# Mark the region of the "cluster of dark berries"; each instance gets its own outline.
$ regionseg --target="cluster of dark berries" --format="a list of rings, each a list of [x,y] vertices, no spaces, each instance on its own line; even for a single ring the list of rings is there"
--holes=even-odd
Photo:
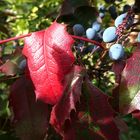
[[[124,46],[121,45],[123,44],[117,43],[115,42],[120,39],[120,38],[123,34],[124,30],[126,30],[130,28],[133,24],[134,20],[134,15],[132,11],[131,10],[127,12],[120,15],[115,19],[114,26],[106,28],[103,34],[103,41],[107,43],[112,43],[112,42],[116,43],[112,45],[111,46],[109,49],[109,57],[113,60],[119,60],[123,58],[124,56]]]
[[[121,14],[119,16],[118,13],[116,11],[116,7],[113,5],[112,5],[106,10],[106,8],[102,5],[101,4],[98,8],[99,13],[96,21],[93,22],[91,27],[90,27],[85,30],[83,26],[80,24],[75,24],[73,27],[73,31],[74,35],[87,37],[88,39],[97,41],[101,43],[102,43],[102,41],[106,43],[111,43],[109,49],[109,55],[110,59],[117,61],[123,58],[125,53],[123,44],[120,40],[119,42],[121,36],[123,36],[124,32],[127,31],[133,26],[134,22],[134,18],[135,14],[134,14],[132,6],[126,5],[125,5]],[[114,22],[114,26],[109,27],[104,30],[105,29],[102,29],[101,23],[99,19],[101,19],[102,20],[105,16],[106,12],[107,11],[108,11],[115,21]],[[80,41],[82,42],[78,43],[77,47],[81,52],[85,49],[83,49],[83,43],[85,42]],[[88,47],[85,48],[88,50],[90,50],[90,52],[94,50],[98,47],[100,46],[92,45],[92,49],[91,49]],[[137,38],[137,42],[140,42],[140,33],[139,33]]]

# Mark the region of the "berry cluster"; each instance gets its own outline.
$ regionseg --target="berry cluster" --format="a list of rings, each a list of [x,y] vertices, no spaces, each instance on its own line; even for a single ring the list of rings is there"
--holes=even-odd
[[[99,18],[103,18],[105,14],[105,9],[104,7],[100,7],[100,11],[102,12],[100,12],[98,17],[96,21],[93,22],[91,27],[90,27],[85,30],[86,29],[82,26],[84,25],[79,24],[75,24],[73,27],[73,31],[74,35],[78,36],[82,36],[88,38],[86,39],[94,40],[101,43],[102,42],[102,38],[104,30],[102,29],[101,28],[101,24],[98,19]],[[79,41],[77,45],[75,47],[78,51],[79,52],[83,52],[85,54],[89,53],[93,53],[93,52],[98,50],[101,48],[97,45],[89,45],[89,46],[85,48],[84,43],[84,41]]]
[[[128,33],[130,33],[134,23],[134,17],[135,15],[133,11],[133,7],[128,5],[125,5],[121,14],[119,16],[114,5],[111,5],[106,11],[106,9],[103,5],[99,5],[98,9],[99,13],[96,21],[93,22],[91,27],[90,27],[85,30],[85,28],[80,24],[75,24],[73,27],[73,31],[74,35],[87,37],[87,39],[94,40],[99,42],[102,43],[102,42],[109,43],[109,56],[111,60],[115,60],[115,61],[119,60],[123,58],[125,53],[123,44],[121,41],[122,36],[124,39],[128,37],[126,34],[129,35]],[[109,12],[111,16],[114,20],[114,26],[109,27],[105,29],[102,29],[101,22],[104,17],[105,17],[105,13],[108,11]],[[95,45],[91,45],[88,47],[86,47],[86,52],[85,50],[83,46],[84,46],[84,41],[79,41],[76,47],[81,52],[84,50],[86,53],[93,52],[93,50],[96,50],[97,46],[99,49],[99,46]],[[140,33],[139,33],[137,38],[137,42],[140,42]]]
[[[111,47],[109,49],[109,57],[113,60],[119,60],[123,58],[125,53],[124,52],[124,45],[123,47],[122,43],[118,43],[116,42],[119,42],[121,38],[125,33],[125,31],[130,29],[130,26],[131,28],[134,22],[134,14],[132,9],[129,9],[128,12],[122,14],[118,16],[115,20],[114,25],[116,26],[109,27],[104,31],[103,36],[103,41],[107,43],[111,43],[113,42],[116,44],[111,45]]]

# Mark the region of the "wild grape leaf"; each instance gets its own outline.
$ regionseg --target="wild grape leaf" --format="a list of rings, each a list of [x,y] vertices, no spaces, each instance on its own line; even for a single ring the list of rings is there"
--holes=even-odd
[[[38,101],[36,101],[33,85],[31,81],[31,80],[25,78],[27,77],[22,77],[15,81],[15,83],[11,86],[10,97],[10,107],[12,108],[14,115],[13,122],[15,127],[16,133],[21,140],[39,140],[44,139],[45,136],[47,131],[48,125],[48,115],[49,117],[48,105],[42,102]]]
[[[101,131],[105,137],[109,140],[119,140],[119,131],[117,127],[114,122],[114,113],[111,107],[108,102],[108,96],[106,95],[100,90],[94,86],[93,85],[88,79],[89,78],[86,78],[85,85],[85,89],[86,91],[89,95],[89,110],[94,123],[95,123],[99,126]]]
[[[71,36],[67,33],[65,25],[59,24],[55,22],[46,30],[45,30],[33,33],[32,34],[31,36],[26,38],[25,41],[25,45],[23,50],[23,54],[27,57],[27,64],[29,68],[30,75],[35,87],[36,98],[42,100],[47,103],[51,104],[55,104],[60,99],[63,92],[65,83],[64,79],[66,74],[68,74],[71,69],[73,65],[74,60],[74,56],[71,50],[71,47],[74,41]]]
[[[124,114],[127,114],[132,112],[136,110],[140,110],[140,78],[140,51],[139,47],[138,47],[130,58],[126,61],[126,65],[122,73],[122,79],[120,85],[120,89],[119,104],[120,112]]]
[[[70,122],[66,124],[68,125],[65,125],[64,135],[64,139],[62,140],[107,140],[102,134],[97,131],[96,132],[91,129],[88,123],[82,122],[78,119],[74,118],[76,119],[72,121],[68,121]]]
[[[80,101],[82,100],[80,100],[76,106],[76,110],[72,110],[70,114],[70,119],[67,119],[64,124],[63,126],[63,130],[61,134],[63,136],[63,140],[86,140],[84,139],[91,140],[106,140],[106,139],[102,133],[98,130],[93,128],[91,122],[89,121],[90,119],[86,112],[81,112],[81,105],[84,103]]]
[[[62,97],[59,101],[53,108],[51,113],[50,122],[54,127],[58,133],[60,133],[63,137],[64,135],[64,129],[63,131],[65,121],[68,119],[71,119],[70,116],[71,111],[76,109],[75,107],[77,102],[80,101],[81,89],[83,76],[84,74],[84,69],[78,66],[75,66],[71,72],[67,77],[67,85],[65,89]]]

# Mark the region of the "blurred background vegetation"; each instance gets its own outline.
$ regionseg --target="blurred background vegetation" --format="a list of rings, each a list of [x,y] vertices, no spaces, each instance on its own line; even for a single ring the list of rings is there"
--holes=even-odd
[[[112,5],[116,6],[118,15],[120,14],[125,4],[134,4],[135,0],[116,0],[116,2],[111,2],[107,3],[103,0],[90,0],[90,5],[84,7],[80,6],[85,0],[67,0],[72,2],[72,7],[76,9],[73,14],[68,8],[69,7],[64,8],[65,6],[62,7],[64,4],[62,0],[0,0],[0,39],[2,40],[11,37],[36,31],[47,28],[57,18],[59,22],[65,22],[71,27],[74,23],[79,23],[83,24],[86,29],[96,18],[99,5],[103,4],[107,8]],[[8,101],[10,85],[18,78],[20,74],[15,76],[11,76],[0,73],[0,140],[18,140],[11,124],[12,111],[9,108],[9,101]],[[140,140],[140,122],[132,117],[130,114],[126,116],[120,116],[127,122],[129,129],[129,131],[121,135],[121,140]],[[17,62],[16,58],[17,54],[13,53],[17,47],[22,46],[23,44],[22,40],[20,41],[16,41],[7,43],[0,46],[0,56],[3,62],[10,58],[13,62]],[[110,89],[112,89],[112,84],[101,84],[99,85],[98,80],[93,79],[94,84],[101,86],[99,87],[106,92],[109,92]],[[112,24],[113,20],[108,12],[104,18],[102,26],[104,28]],[[111,82],[114,75],[110,72],[111,73],[107,73],[107,78]],[[86,57],[83,61],[90,66],[91,61],[90,60],[86,62]],[[18,57],[19,60],[19,54]]]

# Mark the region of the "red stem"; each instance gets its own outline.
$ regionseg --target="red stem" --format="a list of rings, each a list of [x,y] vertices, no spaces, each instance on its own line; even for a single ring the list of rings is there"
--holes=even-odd
[[[105,49],[102,45],[102,44],[94,40],[87,39],[87,38],[73,35],[72,36],[71,34],[72,38],[79,39],[84,41],[89,42],[96,45],[101,47],[101,48]]]
[[[79,39],[84,41],[89,42],[98,46],[103,47],[101,48],[105,49],[102,45],[102,44],[96,41],[92,40],[86,38],[73,35],[70,36],[75,39]],[[28,33],[30,34],[20,35],[22,36],[13,37],[8,39],[2,40],[1,39],[0,44],[6,43],[11,41],[16,40],[30,36],[32,33]]]
[[[1,39],[0,44],[6,43],[11,41],[16,40],[27,37],[31,35],[31,33],[28,34],[19,36],[10,38],[8,39],[2,40]]]

